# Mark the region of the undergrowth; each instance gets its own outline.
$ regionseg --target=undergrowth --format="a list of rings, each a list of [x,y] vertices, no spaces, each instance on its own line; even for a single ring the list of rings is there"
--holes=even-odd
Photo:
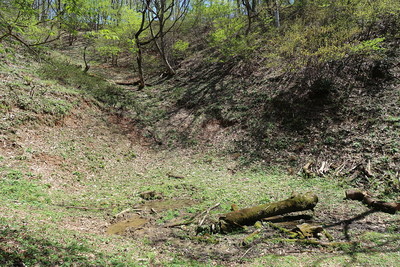
[[[81,67],[67,62],[49,58],[46,64],[41,65],[39,73],[44,78],[58,81],[61,84],[67,87],[72,87],[79,91],[95,97],[100,102],[114,107],[123,105],[124,95],[122,89],[112,85],[102,78],[90,75],[82,71]]]

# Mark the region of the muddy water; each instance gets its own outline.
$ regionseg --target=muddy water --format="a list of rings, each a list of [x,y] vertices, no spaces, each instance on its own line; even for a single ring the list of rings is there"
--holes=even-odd
[[[188,199],[169,199],[171,200],[154,201],[150,201],[144,204],[137,207],[135,207],[144,211],[147,210],[155,210],[156,212],[187,207],[196,203],[192,200]],[[111,235],[116,234],[123,234],[127,228],[139,228],[145,225],[150,220],[140,217],[140,215],[133,215],[133,216],[125,220],[116,223],[111,225],[107,228],[106,233]]]
[[[124,221],[121,221],[111,225],[107,230],[106,233],[111,235],[114,234],[121,234],[128,228],[138,228],[146,224],[149,220],[141,217],[139,215],[135,215]]]

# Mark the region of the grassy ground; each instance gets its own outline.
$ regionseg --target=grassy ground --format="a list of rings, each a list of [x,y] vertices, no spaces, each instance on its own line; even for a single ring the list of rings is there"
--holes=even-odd
[[[345,190],[349,188],[346,180],[323,178],[308,178],[289,174],[278,167],[255,164],[242,170],[240,158],[222,154],[211,147],[197,147],[174,149],[157,149],[150,145],[153,139],[143,137],[133,122],[112,113],[94,98],[101,99],[101,89],[118,90],[94,77],[84,77],[80,87],[70,80],[79,76],[67,76],[64,84],[41,78],[37,73],[39,66],[33,61],[21,62],[11,57],[0,66],[1,91],[0,202],[0,264],[8,266],[105,266],[109,265],[128,266],[144,265],[181,266],[247,265],[256,266],[396,266],[400,259],[399,215],[371,212],[360,203],[343,199]],[[194,225],[175,227],[166,226],[186,219],[219,203],[218,207],[211,211],[205,222],[218,219],[218,215],[229,211],[231,204],[235,203],[242,208],[287,198],[293,192],[314,191],[319,197],[319,203],[314,212],[299,213],[313,216],[312,222],[323,225],[339,245],[329,246],[293,242],[265,224],[258,238],[244,246],[243,239],[255,229],[251,227],[244,231],[227,235],[196,236]],[[138,214],[149,222],[138,228],[127,229],[119,235],[107,235],[107,229],[113,224]],[[139,194],[149,190],[159,192],[161,200],[144,201]],[[98,81],[97,90],[86,90]],[[111,106],[117,103],[112,100],[108,99]],[[154,203],[166,203],[157,207]]]

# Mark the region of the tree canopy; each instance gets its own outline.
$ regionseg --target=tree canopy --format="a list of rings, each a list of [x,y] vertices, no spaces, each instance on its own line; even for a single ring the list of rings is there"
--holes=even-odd
[[[280,66],[287,70],[297,70],[307,66],[320,66],[327,63],[351,57],[381,57],[384,53],[384,44],[387,39],[399,38],[400,2],[395,0],[274,0],[261,1],[257,0],[216,0],[212,1],[198,0],[25,0],[11,1],[3,0],[0,4],[0,41],[10,41],[19,43],[33,51],[57,40],[66,38],[71,46],[80,34],[85,37],[88,45],[92,46],[100,56],[111,59],[112,64],[117,65],[120,54],[129,53],[136,58],[136,69],[141,80],[141,86],[145,86],[143,68],[147,61],[157,60],[168,75],[174,75],[179,62],[202,48],[207,47],[210,51],[208,60],[225,62],[230,61],[250,61],[256,59],[268,66]]]

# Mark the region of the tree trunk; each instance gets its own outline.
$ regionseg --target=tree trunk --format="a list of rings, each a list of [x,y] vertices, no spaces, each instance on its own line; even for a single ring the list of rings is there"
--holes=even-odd
[[[269,203],[254,207],[248,208],[243,209],[235,211],[222,215],[219,219],[219,223],[220,231],[225,232],[230,232],[244,225],[251,225],[255,223],[255,222],[264,218],[270,217],[287,213],[306,210],[312,210],[316,205],[318,201],[318,197],[311,192],[309,192],[302,194],[293,194],[289,199],[277,202]]]
[[[278,0],[276,0],[276,6],[275,15],[275,19],[276,27],[279,28],[281,26],[280,19],[279,7],[279,3]]]
[[[40,21],[43,22],[46,20],[46,0],[42,0],[42,2],[40,4]]]
[[[159,53],[160,54],[164,64],[166,67],[168,71],[169,75],[173,76],[174,75],[176,74],[175,70],[173,69],[168,60],[167,56],[165,52],[165,49],[162,48],[162,46],[165,46],[165,44],[163,44],[163,40],[161,39],[161,48],[160,46],[157,42],[156,38],[154,41],[154,42]]]
[[[144,79],[142,63],[142,49],[139,40],[138,36],[136,37],[135,37],[137,49],[138,49],[137,54],[138,73],[139,75],[139,89],[143,89],[145,87],[145,83]]]

